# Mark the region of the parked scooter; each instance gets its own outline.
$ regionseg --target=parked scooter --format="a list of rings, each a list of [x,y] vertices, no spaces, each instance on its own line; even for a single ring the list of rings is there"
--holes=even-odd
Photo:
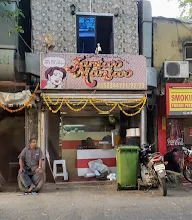
[[[183,174],[186,180],[192,183],[192,150],[185,148],[187,147],[182,147],[183,152],[184,156],[183,161]]]
[[[167,195],[167,190],[166,175],[165,166],[163,161],[163,157],[160,152],[152,153],[151,147],[152,149],[152,145],[144,145],[142,149],[141,148],[140,153],[141,173],[141,177],[143,185],[148,186],[149,186],[149,190],[152,187],[158,187],[163,197]]]

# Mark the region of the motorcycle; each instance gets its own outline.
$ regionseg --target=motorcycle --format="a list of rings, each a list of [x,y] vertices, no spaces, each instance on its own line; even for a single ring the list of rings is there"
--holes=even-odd
[[[182,163],[183,169],[183,175],[187,181],[191,182],[192,184],[192,150],[187,149],[186,147],[182,147],[184,157],[183,158],[183,165]]]
[[[142,149],[140,151],[140,157],[139,155],[141,166],[141,177],[142,181],[145,186],[149,186],[149,190],[152,187],[158,187],[163,197],[167,195],[167,190],[166,175],[165,166],[163,161],[163,157],[160,152],[152,153],[152,145],[144,145]]]

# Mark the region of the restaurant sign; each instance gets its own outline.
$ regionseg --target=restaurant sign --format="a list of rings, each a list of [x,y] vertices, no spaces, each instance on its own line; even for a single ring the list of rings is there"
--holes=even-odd
[[[135,56],[121,55],[123,56],[113,55],[105,55],[83,54],[72,54],[68,53],[64,54],[52,53],[41,53],[40,62],[40,85],[41,89],[68,89],[83,90],[87,89],[96,90],[147,90],[146,57],[139,55]]]
[[[192,115],[192,85],[188,83],[180,84],[181,83],[176,83],[174,84],[167,84],[166,87],[166,109],[167,115],[176,115],[180,116],[185,115]]]

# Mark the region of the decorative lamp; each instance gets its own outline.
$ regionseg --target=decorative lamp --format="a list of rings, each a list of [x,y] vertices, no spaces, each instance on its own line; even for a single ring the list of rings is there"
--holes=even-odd
[[[114,9],[114,17],[118,17],[119,15],[119,7],[116,5]]]
[[[71,15],[75,15],[76,7],[73,3],[72,5],[71,3],[70,8]]]

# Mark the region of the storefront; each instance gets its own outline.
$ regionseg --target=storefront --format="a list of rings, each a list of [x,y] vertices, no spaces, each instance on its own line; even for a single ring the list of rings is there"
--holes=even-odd
[[[60,119],[60,132],[59,136],[60,142],[60,158],[65,159],[70,182],[83,179],[86,174],[90,172],[88,164],[91,160],[101,159],[110,169],[114,174],[116,171],[116,161],[115,146],[127,143],[127,139],[139,144],[146,140],[146,134],[145,107],[147,100],[147,85],[146,60],[144,56],[129,56],[82,54],[71,54],[41,53],[41,82],[42,112],[41,129],[45,128],[44,136],[42,135],[44,145],[48,152],[50,147],[47,140],[49,136],[45,125],[49,119],[44,112],[50,111],[54,114],[57,114]],[[51,126],[55,126],[53,121]],[[54,160],[59,158],[51,158]]]
[[[159,118],[159,151],[165,153],[172,150],[173,148],[177,148],[182,149],[180,148],[184,146],[188,148],[192,148],[192,84],[186,83],[173,83],[169,84],[166,84],[166,115],[161,115]]]

